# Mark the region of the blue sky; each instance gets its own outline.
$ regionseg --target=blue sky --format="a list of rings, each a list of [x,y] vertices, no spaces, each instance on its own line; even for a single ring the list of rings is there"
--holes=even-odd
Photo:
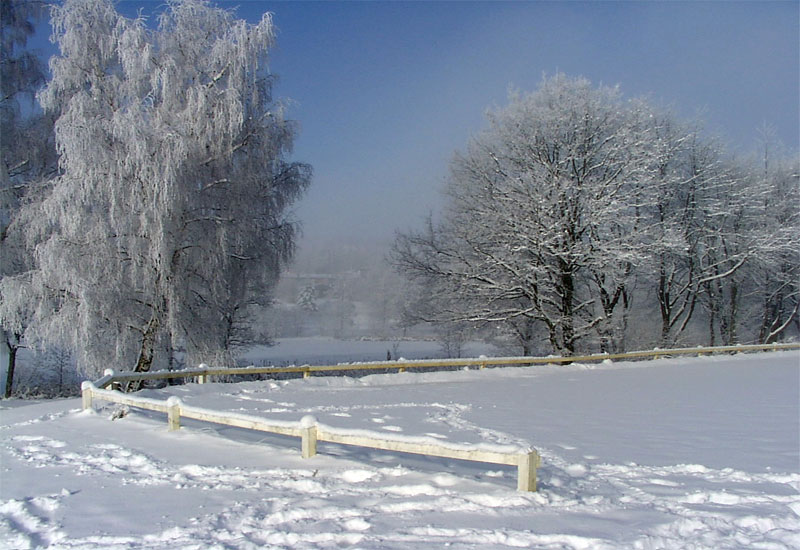
[[[275,95],[291,98],[290,116],[301,123],[294,158],[314,165],[314,184],[296,210],[304,226],[305,242],[390,242],[395,231],[412,228],[440,205],[439,191],[454,151],[464,147],[470,136],[482,128],[486,108],[505,105],[510,86],[526,91],[535,89],[544,74],[551,75],[558,71],[608,85],[619,84],[625,97],[647,95],[656,103],[671,105],[683,117],[701,116],[710,132],[722,137],[734,149],[744,151],[753,148],[758,127],[769,123],[786,146],[797,151],[800,140],[799,2],[282,2],[245,0],[216,3],[255,23],[268,10],[279,30],[270,69],[280,77]],[[163,6],[162,2],[123,1],[118,4],[121,11],[130,15],[140,8],[146,13]]]

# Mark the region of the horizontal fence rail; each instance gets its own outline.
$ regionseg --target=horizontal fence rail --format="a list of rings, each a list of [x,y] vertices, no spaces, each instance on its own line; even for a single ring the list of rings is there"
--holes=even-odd
[[[313,416],[306,416],[297,422],[272,420],[249,415],[208,409],[186,405],[175,395],[163,401],[126,394],[117,391],[100,389],[94,383],[87,381],[82,384],[82,402],[84,410],[91,409],[96,399],[167,414],[169,431],[180,430],[182,417],[211,423],[301,438],[301,457],[310,458],[317,454],[317,442],[321,441],[368,448],[438,457],[517,466],[518,476],[517,488],[521,491],[536,491],[536,472],[541,462],[537,451],[529,447],[504,446],[479,444],[473,445],[461,445],[439,441],[429,437],[411,437],[395,438],[391,436],[365,430],[353,430],[341,429],[321,424]]]
[[[195,378],[199,384],[207,382],[210,376],[247,376],[269,374],[301,374],[306,378],[316,373],[320,374],[353,371],[395,370],[401,372],[411,369],[436,369],[454,367],[469,367],[484,368],[500,366],[525,366],[589,362],[600,362],[606,360],[633,359],[650,359],[684,355],[706,355],[718,353],[727,353],[765,351],[775,351],[800,349],[800,342],[786,344],[746,345],[660,349],[609,354],[596,354],[577,356],[515,357],[484,357],[465,359],[443,359],[369,362],[314,366],[310,365],[283,367],[211,367],[201,364],[199,368],[170,371],[140,372],[116,372],[110,369],[106,370],[103,377],[93,383],[99,388],[106,388],[110,386],[133,381]]]
[[[170,431],[180,429],[180,419],[185,418],[218,424],[300,438],[302,458],[310,458],[316,455],[318,441],[439,457],[518,466],[518,490],[525,491],[536,491],[536,473],[541,461],[536,449],[504,446],[450,444],[429,438],[395,438],[386,434],[361,430],[348,430],[327,426],[318,422],[312,417],[305,417],[297,422],[270,420],[249,415],[212,410],[186,405],[174,396],[164,401],[136,396],[105,388],[119,388],[124,382],[180,378],[195,378],[200,383],[208,382],[208,376],[239,376],[286,373],[302,373],[305,378],[311,374],[351,371],[426,369],[457,367],[524,366],[581,362],[593,362],[618,359],[643,359],[687,355],[701,355],[761,351],[776,351],[800,349],[800,343],[783,344],[661,349],[613,354],[601,354],[567,357],[511,357],[355,363],[322,366],[213,368],[202,365],[196,369],[139,373],[117,373],[109,369],[95,382],[87,381],[82,384],[83,409],[91,409],[95,399],[166,414]]]

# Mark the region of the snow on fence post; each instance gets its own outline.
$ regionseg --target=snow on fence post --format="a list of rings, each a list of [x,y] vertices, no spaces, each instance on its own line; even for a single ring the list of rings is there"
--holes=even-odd
[[[197,384],[206,384],[208,381],[208,375],[209,374],[205,373],[197,376],[196,381]],[[202,370],[206,370],[209,368],[207,364],[203,363],[201,363],[198,368]]]
[[[82,409],[87,410],[92,408],[92,391],[94,388],[94,384],[90,381],[83,381],[81,385],[82,397]]]
[[[517,488],[519,491],[534,492],[537,490],[537,485],[536,472],[541,462],[537,451],[534,450],[526,454],[520,455],[518,466],[518,484]]]
[[[310,415],[306,415],[300,420],[301,436],[301,456],[305,459],[315,456],[317,452],[317,421],[315,417]]]
[[[175,431],[180,429],[180,410],[181,402],[179,398],[174,395],[167,400],[168,431]]]
[[[121,391],[122,387],[121,383],[114,381],[115,371],[111,368],[106,368],[103,373],[103,378],[109,379],[108,386],[110,386],[111,390]],[[101,385],[100,388],[105,390],[105,387]]]

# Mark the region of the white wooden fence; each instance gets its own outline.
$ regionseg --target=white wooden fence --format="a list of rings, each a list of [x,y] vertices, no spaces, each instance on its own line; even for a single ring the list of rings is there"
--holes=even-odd
[[[455,367],[485,368],[495,366],[530,366],[548,364],[562,364],[578,362],[600,362],[606,360],[630,360],[651,359],[684,355],[708,355],[720,353],[740,353],[760,351],[774,351],[800,349],[800,342],[786,344],[748,345],[660,349],[609,354],[597,354],[565,357],[561,356],[535,357],[487,357],[460,359],[419,360],[401,361],[384,361],[315,366],[307,365],[284,367],[211,367],[201,364],[199,368],[174,371],[135,372],[117,373],[107,369],[105,376],[96,381],[95,385],[100,388],[132,381],[186,378],[194,378],[199,383],[206,383],[210,376],[247,376],[271,374],[301,374],[305,377],[354,371],[392,370],[402,372],[408,369],[423,370],[432,370]]]
[[[470,447],[442,442],[429,438],[401,438],[382,433],[339,429],[321,424],[309,416],[297,422],[270,420],[253,416],[188,406],[175,397],[162,401],[135,396],[104,388],[121,387],[121,383],[142,380],[193,378],[199,383],[207,383],[209,375],[237,376],[288,373],[301,373],[306,378],[314,373],[329,374],[333,372],[382,370],[431,369],[455,367],[524,366],[579,362],[592,362],[613,359],[642,359],[672,356],[800,349],[800,344],[753,345],[668,349],[568,357],[544,357],[490,358],[358,363],[323,366],[213,368],[202,365],[197,369],[140,373],[116,373],[109,369],[95,382],[85,381],[82,386],[83,408],[90,409],[96,399],[167,414],[169,430],[179,430],[181,417],[219,424],[301,438],[301,453],[304,458],[311,458],[316,454],[318,441],[424,455],[518,466],[518,490],[525,491],[536,491],[536,471],[540,464],[540,457],[533,448],[499,447],[479,444]]]
[[[536,491],[536,472],[541,459],[535,449],[510,446],[492,446],[481,444],[467,446],[447,443],[430,438],[401,438],[375,432],[339,429],[319,423],[314,417],[306,416],[296,422],[271,420],[254,416],[190,406],[183,403],[175,396],[163,401],[126,394],[118,391],[100,389],[93,382],[87,381],[82,384],[82,397],[84,410],[92,408],[94,401],[99,400],[116,403],[166,414],[170,431],[180,429],[181,417],[212,423],[300,438],[302,458],[311,458],[317,454],[317,442],[321,441],[353,446],[447,458],[516,466],[518,470],[518,491]]]

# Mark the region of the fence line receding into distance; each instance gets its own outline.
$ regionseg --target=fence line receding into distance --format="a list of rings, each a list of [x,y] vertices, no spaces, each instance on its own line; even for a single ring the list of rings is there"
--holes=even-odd
[[[197,369],[143,373],[117,373],[109,369],[95,382],[87,381],[82,384],[83,409],[91,409],[95,400],[107,401],[166,414],[170,431],[180,429],[180,419],[184,418],[300,438],[302,458],[311,458],[316,454],[318,441],[431,456],[518,466],[518,491],[536,491],[536,471],[540,464],[540,457],[535,449],[510,446],[453,444],[425,437],[403,437],[362,430],[346,430],[319,423],[313,417],[307,416],[296,422],[271,420],[254,416],[190,406],[183,403],[175,396],[164,401],[136,396],[105,388],[120,387],[121,383],[144,380],[183,378],[196,378],[199,383],[207,382],[209,376],[238,376],[285,373],[302,373],[305,378],[314,373],[326,373],[348,371],[426,369],[461,367],[517,366],[600,361],[618,359],[641,359],[680,355],[783,350],[800,349],[800,344],[774,344],[652,350],[614,354],[601,354],[571,357],[536,357],[457,359],[361,363],[322,366],[213,368],[202,365]]]

